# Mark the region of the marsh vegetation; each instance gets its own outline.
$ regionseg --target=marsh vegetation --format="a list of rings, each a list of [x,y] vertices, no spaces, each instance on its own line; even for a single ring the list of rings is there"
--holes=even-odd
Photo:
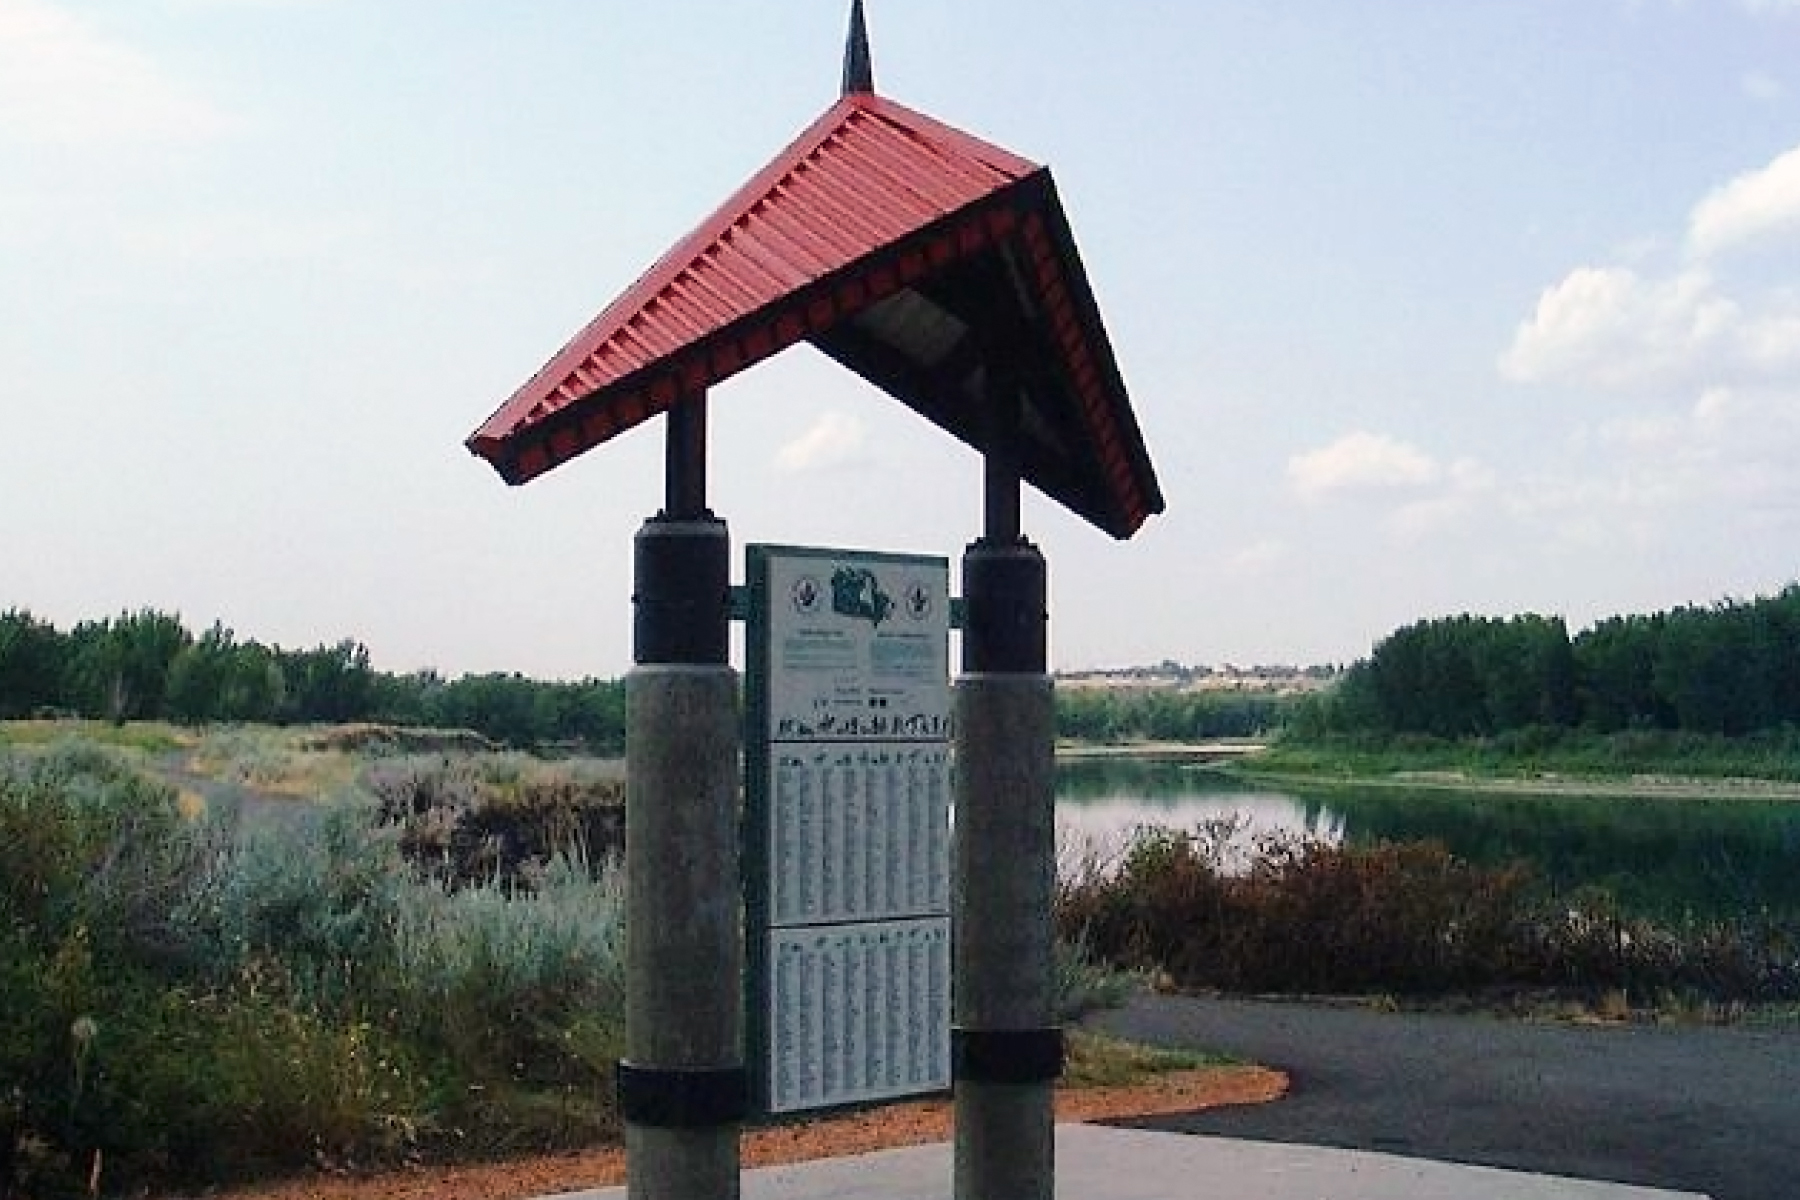
[[[210,1184],[300,1171],[495,1157],[611,1143],[619,1137],[612,1072],[623,1047],[623,766],[618,760],[467,749],[462,735],[368,727],[220,727],[0,722],[0,1139],[0,1195],[45,1198],[116,1193],[148,1183]],[[1065,946],[1056,959],[1064,1013],[1121,996],[1130,982]]]

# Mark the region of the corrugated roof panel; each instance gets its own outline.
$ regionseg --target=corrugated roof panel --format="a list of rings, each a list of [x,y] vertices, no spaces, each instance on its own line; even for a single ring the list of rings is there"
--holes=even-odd
[[[810,340],[978,450],[992,434],[979,414],[994,378],[1023,380],[1026,390],[1026,478],[1114,536],[1127,537],[1163,502],[1049,173],[1025,159],[868,92],[852,92],[830,108],[764,169],[610,304],[471,435],[467,444],[515,484],[526,481],[801,340]]]
[[[774,208],[766,215],[766,225],[792,244],[803,246],[811,258],[811,266],[815,273],[821,273],[861,251],[866,244],[866,237],[838,218],[836,206],[832,205],[821,187],[810,199],[808,207],[813,216],[811,220],[803,220],[791,204]],[[828,214],[832,219],[820,221],[817,217]]]
[[[826,268],[827,252],[803,229],[785,228],[775,209],[759,214],[760,219],[740,232],[746,249],[760,255],[780,273],[788,291],[816,279]]]
[[[833,106],[764,171],[672,250],[571,341],[475,433],[470,445],[491,445],[531,422],[547,403],[552,410],[566,406],[565,398],[599,390],[651,364],[680,345],[718,331],[792,291],[912,232],[927,219],[942,216],[1039,169],[1030,162],[873,94],[852,94]],[[847,210],[863,215],[855,224],[819,217]],[[822,236],[794,237],[793,229],[833,231]]]
[[[867,131],[867,136],[844,140],[838,151],[845,164],[856,169],[854,176],[844,176],[862,195],[881,197],[881,202],[902,212],[905,217],[916,222],[923,215],[945,216],[967,201],[970,190],[990,188],[1008,181],[985,176],[979,172],[960,172],[938,155],[918,155],[919,146],[908,139],[884,137],[885,127],[878,126]],[[916,170],[920,156],[933,168],[929,171]]]
[[[867,218],[867,205],[860,201],[856,192],[843,186],[839,180],[828,176],[821,178],[813,190],[812,207],[840,233],[846,253],[852,252],[856,246],[878,241],[882,236],[882,230]]]

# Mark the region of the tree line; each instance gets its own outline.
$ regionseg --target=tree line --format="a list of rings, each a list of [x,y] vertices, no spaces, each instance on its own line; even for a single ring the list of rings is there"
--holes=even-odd
[[[396,674],[373,669],[367,647],[352,638],[299,651],[241,639],[219,622],[196,635],[175,615],[148,608],[110,618],[80,622],[66,632],[20,608],[0,612],[0,719],[67,715],[115,721],[163,720],[192,725],[222,722],[281,724],[371,722],[472,730],[510,746],[577,745],[595,751],[618,751],[624,744],[624,687],[616,681],[545,682],[505,673],[466,675],[449,681],[433,670]]]
[[[1800,725],[1800,582],[1773,596],[1604,619],[1572,638],[1562,618],[1531,614],[1502,618],[1463,615],[1421,621],[1395,631],[1345,671],[1331,690],[1298,699],[1261,692],[1196,693],[1171,689],[1068,689],[1057,692],[1058,736],[1095,741],[1141,738],[1176,741],[1261,735],[1284,727],[1304,737],[1340,733],[1421,734],[1447,738],[1482,737],[1526,729],[1672,730],[1733,736]],[[239,638],[219,622],[196,635],[175,615],[149,609],[79,623],[66,632],[20,608],[0,612],[0,719],[64,714],[117,721],[332,723],[362,721],[471,730],[514,747],[570,744],[608,753],[623,748],[625,724],[624,684],[620,680],[538,681],[511,672],[446,679],[433,670],[396,674],[374,670],[366,646],[352,639],[298,651]]]
[[[1058,688],[1055,699],[1057,734],[1060,738],[1103,743],[1140,739],[1167,742],[1191,742],[1222,738],[1261,737],[1285,724],[1295,700],[1269,691],[1244,691],[1192,692],[1169,687],[1107,687],[1103,688]]]
[[[1571,638],[1561,617],[1525,615],[1502,619],[1465,615],[1421,621],[1394,632],[1345,673],[1335,690],[1299,706],[1293,727],[1301,735],[1339,733],[1416,733],[1448,738],[1481,737],[1536,727],[1595,731],[1664,730],[1735,736],[1800,725],[1800,582],[1768,597],[1608,618]]]

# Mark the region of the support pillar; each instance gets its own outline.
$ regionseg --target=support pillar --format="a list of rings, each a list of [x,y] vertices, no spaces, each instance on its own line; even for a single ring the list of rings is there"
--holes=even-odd
[[[1006,525],[1018,513],[989,473],[989,536],[969,547],[963,559],[963,590],[968,611],[963,636],[963,674],[956,687],[957,756],[953,907],[955,963],[953,1050],[955,1120],[954,1164],[956,1200],[1052,1200],[1055,1191],[1053,1086],[1062,1069],[1063,1046],[1054,1008],[1052,907],[1055,881],[1053,692],[1047,669],[1046,565],[1041,553]]]
[[[729,541],[725,524],[704,509],[704,406],[700,399],[670,415],[669,508],[643,526],[635,539],[634,668],[627,680],[627,951],[626,1056],[618,1068],[620,1108],[625,1121],[629,1197],[633,1200],[733,1200],[740,1195],[739,1128],[747,1110],[748,1092],[742,1045],[742,946],[739,879],[737,678],[728,665]]]

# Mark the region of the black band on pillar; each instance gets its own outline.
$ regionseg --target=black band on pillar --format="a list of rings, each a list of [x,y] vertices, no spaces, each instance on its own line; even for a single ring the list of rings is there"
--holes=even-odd
[[[637,1066],[621,1061],[616,1065],[617,1095],[622,1118],[633,1124],[663,1128],[692,1129],[716,1127],[741,1122],[749,1112],[749,1077],[744,1067],[700,1068],[656,1068]]]
[[[634,662],[641,664],[718,665],[729,661],[729,540],[725,522],[714,519],[675,520],[655,519],[644,523],[634,540]]]
[[[1042,674],[1047,670],[1047,571],[1044,556],[1028,542],[996,543],[983,540],[968,547],[963,558],[963,587],[966,609],[963,637],[963,669],[971,673]]]
[[[1042,1029],[998,1031],[956,1028],[952,1030],[952,1065],[954,1079],[997,1084],[1029,1084],[1056,1080],[1063,1074],[1064,1052],[1063,1032],[1060,1027]]]

